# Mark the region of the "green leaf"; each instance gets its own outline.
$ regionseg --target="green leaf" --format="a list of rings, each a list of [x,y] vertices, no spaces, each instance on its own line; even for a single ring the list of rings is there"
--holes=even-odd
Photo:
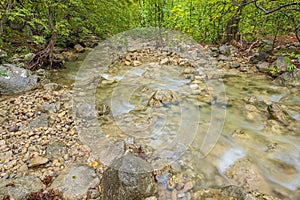
[[[0,71],[0,75],[6,77],[7,77],[7,71],[5,69],[1,69]]]

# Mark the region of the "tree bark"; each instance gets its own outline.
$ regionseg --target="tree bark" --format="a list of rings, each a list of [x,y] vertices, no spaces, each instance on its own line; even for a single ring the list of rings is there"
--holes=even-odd
[[[13,0],[9,0],[7,3],[7,6],[5,10],[5,13],[0,23],[0,38],[1,38],[4,31],[4,26],[7,22],[8,17],[9,13],[12,8],[13,4]]]

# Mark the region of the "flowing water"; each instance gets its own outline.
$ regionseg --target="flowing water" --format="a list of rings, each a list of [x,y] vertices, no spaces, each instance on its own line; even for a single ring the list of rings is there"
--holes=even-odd
[[[173,66],[160,66],[152,64],[138,67],[120,66],[113,66],[101,76],[105,79],[99,84],[96,94],[96,103],[99,110],[99,123],[107,138],[113,140],[122,140],[135,145],[144,147],[149,161],[157,169],[168,163],[177,173],[181,173],[195,181],[194,188],[220,187],[232,184],[241,185],[283,198],[287,197],[293,199],[299,198],[300,178],[300,132],[299,128],[300,114],[300,101],[299,88],[290,89],[277,85],[264,76],[249,74],[228,74],[215,83],[198,84],[203,88],[198,93],[191,89],[191,81],[182,76],[183,67]],[[54,81],[64,85],[71,85],[76,79],[76,72],[82,61],[67,63],[66,69],[55,72],[52,76]],[[149,106],[149,99],[157,89],[174,91],[176,95],[176,99],[158,106]],[[288,122],[281,123],[270,119],[267,108],[270,103],[277,103],[283,106],[289,118]],[[248,183],[244,181],[243,176],[247,177]],[[238,160],[243,161],[238,164]]]

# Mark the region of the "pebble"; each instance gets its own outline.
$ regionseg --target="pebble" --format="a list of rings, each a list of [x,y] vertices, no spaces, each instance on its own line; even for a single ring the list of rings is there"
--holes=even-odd
[[[199,89],[199,85],[197,84],[191,84],[190,87],[192,90],[196,90]]]
[[[39,156],[35,156],[37,157],[32,158],[29,163],[28,167],[34,167],[39,166],[45,164],[49,161],[49,159],[44,157]]]

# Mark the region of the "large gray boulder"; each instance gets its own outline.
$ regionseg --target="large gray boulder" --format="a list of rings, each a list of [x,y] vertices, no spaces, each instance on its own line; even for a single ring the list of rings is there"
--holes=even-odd
[[[279,71],[286,71],[286,69],[289,64],[286,60],[286,58],[282,56],[279,56],[271,65],[271,67],[276,68],[281,70]]]
[[[25,69],[17,67],[13,65],[9,64],[3,64],[5,65],[0,65],[0,94],[11,94],[29,90],[35,87],[37,83],[38,79],[38,77],[34,75],[31,74],[31,72]]]
[[[287,86],[298,86],[299,88],[300,84],[300,69],[296,69],[291,72],[286,72],[281,75],[275,79],[275,83],[276,82],[282,85]]]
[[[157,186],[154,179],[153,174],[153,168],[149,163],[142,159],[130,154],[128,154],[114,161],[106,171],[104,172],[101,186],[102,190],[102,200],[129,200],[144,199],[148,197],[155,196],[157,192]]]

